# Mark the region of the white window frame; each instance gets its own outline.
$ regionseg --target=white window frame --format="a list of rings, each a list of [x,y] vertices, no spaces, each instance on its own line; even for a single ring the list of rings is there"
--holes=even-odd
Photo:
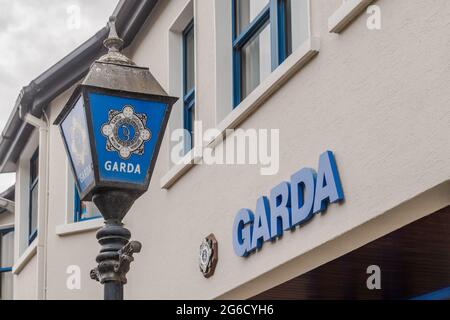
[[[28,239],[29,231],[29,207],[30,196],[29,192],[30,188],[30,160],[39,146],[39,131],[35,129],[24,148],[18,161],[18,166],[16,174],[15,218],[14,227],[15,225],[14,258],[13,274],[18,274],[37,253],[38,235],[30,244]],[[41,214],[38,209],[38,232],[39,230],[39,215]],[[40,197],[38,194],[38,208],[39,208]],[[41,169],[38,174],[42,174]]]
[[[343,0],[342,5],[329,17],[328,22],[328,28],[330,33],[340,33],[348,27],[353,21],[357,17],[375,0]]]
[[[5,225],[0,225],[0,235],[5,234],[5,230],[6,231],[7,231],[6,233],[13,232],[15,233],[14,225],[12,224],[3,224]],[[10,270],[9,271],[5,270],[1,271],[0,274],[3,273],[9,273],[12,275],[13,275],[12,271],[14,262],[10,267],[4,267],[6,268],[10,268]],[[14,242],[15,242],[13,239],[13,261],[14,259],[14,251],[15,253]],[[14,283],[12,286],[12,293],[14,297]],[[1,286],[2,285],[0,281],[0,290],[2,289]],[[1,255],[1,251],[0,253]]]

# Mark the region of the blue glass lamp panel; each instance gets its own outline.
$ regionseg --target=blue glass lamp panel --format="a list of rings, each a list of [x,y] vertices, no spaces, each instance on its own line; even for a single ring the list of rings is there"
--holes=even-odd
[[[64,120],[61,125],[64,137],[73,167],[77,184],[81,192],[84,192],[94,181],[94,175],[92,157],[90,147],[86,116],[84,111],[83,100],[80,96],[72,110]]]
[[[110,182],[121,182],[139,185],[144,185],[149,168],[155,155],[155,151],[160,135],[168,105],[161,102],[111,96],[90,92],[89,96],[96,151],[97,153],[100,180]]]

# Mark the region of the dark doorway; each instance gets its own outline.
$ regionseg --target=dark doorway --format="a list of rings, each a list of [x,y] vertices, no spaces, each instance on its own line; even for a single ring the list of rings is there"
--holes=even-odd
[[[281,299],[292,300],[315,299],[409,299],[450,287],[450,207],[446,208],[410,224],[345,255],[320,267],[260,294],[252,298],[264,300]],[[366,269],[372,265],[378,265],[381,270],[381,290],[369,290],[366,283],[369,276]],[[442,294],[437,297],[443,299],[448,298],[450,289],[442,292],[447,292],[447,296]]]

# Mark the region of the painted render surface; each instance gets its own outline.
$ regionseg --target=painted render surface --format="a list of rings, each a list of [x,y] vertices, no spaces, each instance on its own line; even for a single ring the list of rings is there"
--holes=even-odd
[[[296,74],[238,127],[243,128],[280,129],[280,172],[273,176],[261,176],[257,166],[215,166],[197,165],[190,170],[168,190],[161,189],[159,181],[169,170],[169,142],[166,134],[148,193],[137,201],[125,219],[125,226],[131,230],[133,239],[141,241],[144,249],[136,257],[129,274],[124,296],[129,299],[179,299],[246,298],[303,273],[421,217],[450,204],[450,141],[448,137],[450,121],[450,60],[449,1],[435,1],[433,7],[422,1],[380,0],[375,3],[382,9],[382,31],[371,31],[366,28],[366,15],[359,16],[341,35],[328,34],[327,19],[339,7],[340,1],[313,0],[311,4],[311,33],[320,37],[320,53]],[[268,193],[272,187],[302,167],[317,168],[319,155],[328,150],[334,150],[346,201],[333,206],[295,232],[285,233],[282,241],[265,244],[261,252],[243,258],[235,255],[232,244],[232,228],[235,215],[240,208],[253,207],[257,198]],[[102,287],[88,278],[99,249],[94,231],[64,236],[56,235],[56,227],[65,224],[69,215],[67,193],[67,165],[62,141],[56,126],[50,126],[49,148],[49,194],[47,251],[47,299],[98,299],[102,297]],[[217,1],[198,0],[193,4],[196,18],[197,86],[196,108],[205,128],[216,127],[216,97],[224,95],[214,84],[219,76],[232,70],[221,70],[220,61],[215,61],[214,28]],[[169,28],[188,2],[183,0],[159,3],[128,52],[138,65],[147,65],[164,88],[169,92]],[[206,280],[199,271],[197,255],[202,238],[214,232],[219,244],[219,260],[215,275]],[[15,298],[33,298],[36,266],[34,257],[15,278]],[[81,266],[81,290],[67,290],[67,269],[70,265]],[[48,109],[51,124],[71,94],[70,90],[56,98]],[[19,173],[17,190],[21,190]]]
[[[3,212],[5,213],[0,214],[0,228],[6,226],[13,225],[14,223],[14,216],[12,213],[8,212]]]

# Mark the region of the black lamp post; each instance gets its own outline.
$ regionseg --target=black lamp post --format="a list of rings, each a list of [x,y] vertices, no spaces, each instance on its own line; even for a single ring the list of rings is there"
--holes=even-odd
[[[115,27],[115,17],[110,17],[110,36],[103,42],[109,52],[93,63],[87,76],[74,92],[55,122],[60,128],[81,200],[94,202],[105,218],[105,226],[97,232],[97,238],[102,247],[96,259],[98,266],[91,271],[91,278],[104,284],[104,300],[123,300],[123,285],[127,283],[126,274],[130,268],[133,253],[141,252],[141,244],[135,240],[130,242],[131,232],[123,227],[122,221],[136,199],[147,191],[172,107],[178,99],[168,96],[147,68],[140,67],[120,52],[123,42],[118,36]]]

